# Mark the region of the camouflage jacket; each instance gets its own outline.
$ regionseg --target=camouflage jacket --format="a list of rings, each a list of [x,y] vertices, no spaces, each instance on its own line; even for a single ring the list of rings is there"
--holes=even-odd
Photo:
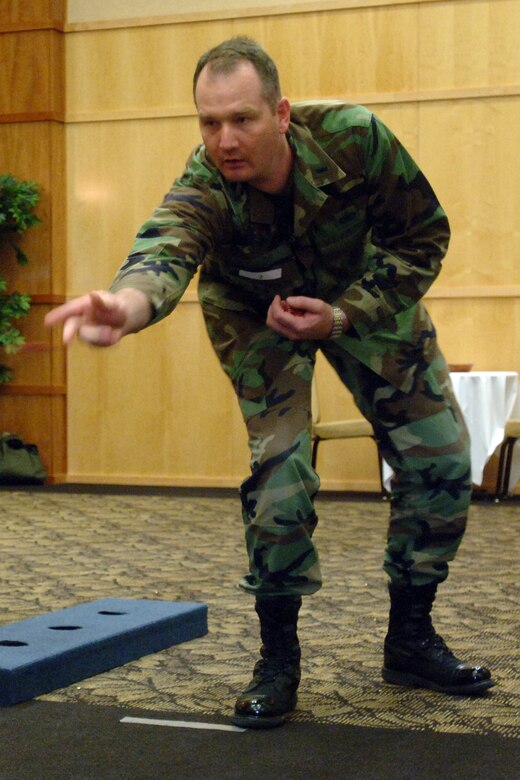
[[[202,303],[210,302],[224,309],[253,308],[263,315],[274,295],[302,294],[322,298],[343,308],[354,328],[353,339],[371,341],[372,358],[384,347],[375,336],[383,331],[412,342],[418,325],[431,326],[425,311],[415,306],[437,276],[449,241],[449,223],[429,183],[391,131],[366,108],[333,101],[293,104],[288,138],[294,152],[293,191],[289,218],[284,219],[275,199],[244,184],[227,182],[207,157],[203,144],[194,150],[183,173],[139,232],[128,257],[117,274],[111,290],[132,286],[145,291],[155,310],[154,322],[173,311],[195,272],[200,269],[199,296]]]

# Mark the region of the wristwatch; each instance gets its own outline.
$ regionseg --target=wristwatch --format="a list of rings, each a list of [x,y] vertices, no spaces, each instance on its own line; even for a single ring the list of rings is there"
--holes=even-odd
[[[333,319],[333,324],[331,332],[329,336],[330,339],[337,339],[344,334],[345,313],[338,307],[334,306],[332,307]]]

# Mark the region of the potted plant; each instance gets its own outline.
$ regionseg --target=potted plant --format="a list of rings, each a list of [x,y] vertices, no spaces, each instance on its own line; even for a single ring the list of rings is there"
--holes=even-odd
[[[18,264],[27,265],[28,259],[18,242],[19,236],[31,227],[39,223],[41,219],[33,212],[40,198],[38,185],[33,182],[21,180],[10,173],[0,174],[0,261],[2,262],[13,256]],[[30,307],[30,295],[18,292],[7,292],[7,281],[2,277],[0,264],[0,349],[8,354],[16,352],[24,342],[24,338],[13,322],[27,315]],[[11,381],[12,375],[8,367],[0,363],[0,384]]]

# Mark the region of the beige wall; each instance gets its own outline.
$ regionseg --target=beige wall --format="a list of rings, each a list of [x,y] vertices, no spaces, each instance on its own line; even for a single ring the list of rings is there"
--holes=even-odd
[[[416,158],[437,191],[451,218],[454,239],[442,274],[428,297],[448,361],[473,362],[478,369],[520,369],[520,334],[518,312],[520,285],[520,232],[518,228],[520,159],[515,153],[520,123],[520,3],[516,0],[453,0],[449,2],[345,2],[296,5],[254,15],[213,14],[211,18],[145,20],[129,25],[75,24],[86,5],[92,15],[97,4],[69,1],[65,126],[67,153],[67,271],[69,296],[109,284],[137,229],[181,169],[199,135],[191,101],[191,76],[198,54],[224,38],[244,32],[258,39],[278,61],[285,92],[292,98],[339,97],[368,104],[395,130]],[[97,352],[79,344],[70,351],[68,373],[68,480],[236,486],[248,470],[248,456],[244,433],[232,393],[209,347],[193,290],[189,291],[172,318],[108,351]],[[369,442],[323,445],[319,467],[324,488],[377,489],[378,473],[373,444]],[[357,413],[326,365],[318,366],[324,417]],[[115,17],[134,4],[102,1]],[[154,3],[136,4],[148,8],[154,16]]]
[[[236,0],[68,0],[68,23],[74,23],[144,19],[155,17],[173,16],[178,14],[211,13],[219,14],[224,10],[240,12],[244,4]],[[294,6],[293,0],[254,0],[251,6],[260,9],[289,6]]]

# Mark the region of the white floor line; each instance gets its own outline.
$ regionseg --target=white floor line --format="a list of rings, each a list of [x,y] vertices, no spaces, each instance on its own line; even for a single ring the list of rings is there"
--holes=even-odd
[[[131,717],[123,717],[120,722],[125,723],[181,728],[186,728],[208,730],[230,731],[231,732],[242,733],[247,730],[236,726],[219,724],[176,720],[154,719]]]

